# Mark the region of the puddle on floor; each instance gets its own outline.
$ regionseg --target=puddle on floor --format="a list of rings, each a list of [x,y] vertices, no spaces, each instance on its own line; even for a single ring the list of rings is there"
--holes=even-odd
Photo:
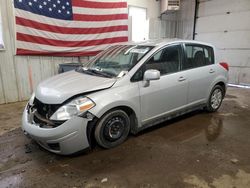
[[[195,175],[191,175],[185,178],[184,177],[184,182],[193,186],[193,187],[200,188],[210,188],[214,187],[219,188],[245,188],[250,187],[250,173],[248,173],[243,170],[241,170],[239,169],[235,176],[232,176],[225,174],[218,178],[213,179],[213,181],[212,182],[208,182],[202,178],[199,177]]]
[[[1,183],[0,187],[4,187],[8,188],[6,187],[10,188],[13,187],[13,188],[17,187],[21,187],[19,186],[21,185],[23,181],[23,177],[22,174],[16,174],[18,175],[13,175],[9,177],[1,178],[0,181],[1,179]]]
[[[217,139],[221,133],[222,132],[223,124],[223,119],[219,117],[212,117],[210,121],[212,122],[206,127],[205,132],[206,137],[208,141],[213,141]]]

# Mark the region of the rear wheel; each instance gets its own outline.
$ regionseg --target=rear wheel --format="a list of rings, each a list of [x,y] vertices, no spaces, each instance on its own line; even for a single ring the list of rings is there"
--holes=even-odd
[[[114,110],[110,112],[109,112],[102,117],[97,124],[95,131],[95,138],[98,144],[103,147],[106,148],[111,148],[117,146],[125,141],[129,133],[130,129],[130,120],[128,116],[124,111],[120,110]]]
[[[221,105],[224,95],[224,91],[222,87],[220,85],[216,85],[213,89],[210,95],[207,105],[206,110],[209,112],[214,112],[218,110]]]

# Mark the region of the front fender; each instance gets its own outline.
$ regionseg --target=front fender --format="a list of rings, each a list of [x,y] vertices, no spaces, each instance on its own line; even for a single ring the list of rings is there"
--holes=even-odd
[[[141,121],[140,114],[140,97],[139,92],[138,83],[130,83],[129,85],[118,87],[111,88],[88,95],[89,98],[95,102],[96,106],[88,111],[97,117],[100,118],[107,112],[112,109],[119,107],[128,107],[133,110],[136,116],[138,123],[139,126]]]

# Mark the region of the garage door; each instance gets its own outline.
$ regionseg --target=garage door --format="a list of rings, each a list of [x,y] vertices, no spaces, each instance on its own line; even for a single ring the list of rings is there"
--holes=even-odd
[[[207,42],[214,44],[217,48],[218,62],[225,61],[229,63],[230,67],[230,83],[243,84],[250,85],[250,0],[201,0],[198,4],[198,9],[196,23],[195,34],[195,39]]]

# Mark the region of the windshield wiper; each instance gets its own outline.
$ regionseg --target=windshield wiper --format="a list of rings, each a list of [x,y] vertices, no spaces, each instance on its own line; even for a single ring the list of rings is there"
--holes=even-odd
[[[86,69],[82,67],[76,71],[80,72],[91,75],[97,75],[93,73],[87,69]]]
[[[103,77],[107,77],[110,78],[114,77],[114,75],[110,73],[101,71],[102,70],[94,69],[87,69],[87,71],[90,71],[92,73],[103,76]]]
[[[91,75],[96,75],[104,77],[112,78],[117,76],[116,74],[107,72],[105,72],[101,69],[95,68],[80,67],[82,68],[80,68],[76,71]]]

